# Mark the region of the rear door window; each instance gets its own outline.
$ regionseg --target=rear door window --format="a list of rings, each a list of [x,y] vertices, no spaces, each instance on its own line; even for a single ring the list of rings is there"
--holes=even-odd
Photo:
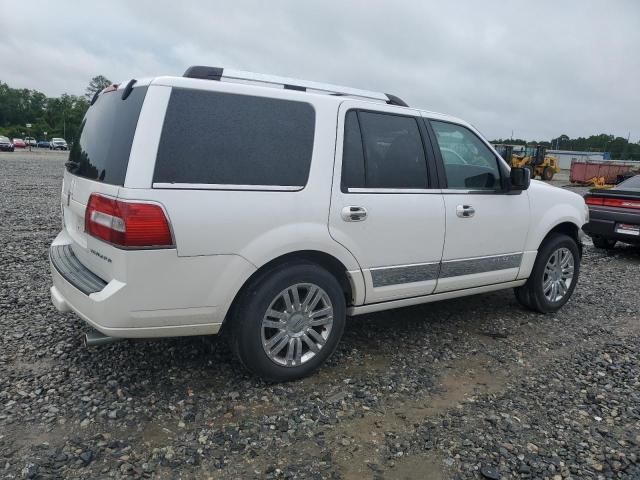
[[[344,136],[342,186],[343,192],[350,188],[423,189],[427,188],[428,179],[425,153],[417,121],[414,117],[364,111],[350,110],[346,115]]]
[[[124,185],[132,144],[141,108],[147,91],[147,87],[134,87],[131,93],[124,101],[120,90],[101,94],[94,105],[89,108],[81,125],[79,140],[74,143],[70,151],[67,169],[73,174],[94,180],[114,185]]]
[[[271,98],[187,89],[174,88],[168,105],[157,157],[154,176],[154,183],[176,183],[255,186],[278,186],[302,188],[307,183],[313,150],[315,123],[315,110],[309,103]]]

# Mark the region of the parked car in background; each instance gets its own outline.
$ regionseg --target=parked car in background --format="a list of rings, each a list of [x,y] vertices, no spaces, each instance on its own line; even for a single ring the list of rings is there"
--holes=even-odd
[[[530,179],[528,169],[510,168],[471,124],[451,116],[412,108],[391,94],[207,67],[192,67],[182,76],[132,81],[98,94],[86,114],[77,146],[72,149],[64,173],[61,200],[63,227],[49,249],[52,278],[51,298],[58,311],[74,311],[94,329],[86,339],[88,344],[105,343],[119,338],[200,335],[228,330],[233,352],[250,371],[270,381],[292,380],[312,373],[335,351],[349,316],[511,288],[521,304],[538,313],[556,312],[570,299],[579,278],[582,228],[588,211],[581,195]]]
[[[593,189],[585,195],[585,201],[589,208],[590,215],[589,222],[584,225],[583,229],[592,239],[595,246],[599,248],[613,249],[618,241],[631,244],[640,244],[640,175],[636,175],[607,190],[603,189]]]
[[[15,148],[18,148],[23,149],[27,146],[24,140],[19,138],[14,138],[13,140],[13,144]]]
[[[37,147],[40,148],[50,148],[50,142],[46,140],[41,140],[37,142]]]
[[[37,142],[35,138],[33,137],[25,137],[25,139],[24,140],[27,146],[37,146]]]
[[[13,152],[14,150],[14,146],[10,139],[8,137],[0,136],[0,151],[4,151]]]
[[[53,150],[68,150],[68,145],[65,139],[61,138],[52,138],[50,142],[49,148]]]

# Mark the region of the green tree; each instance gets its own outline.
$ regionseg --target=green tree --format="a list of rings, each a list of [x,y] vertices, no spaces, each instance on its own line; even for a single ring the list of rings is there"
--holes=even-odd
[[[5,135],[11,138],[22,138],[27,134],[26,124],[31,123],[30,134],[39,139],[46,137],[43,132],[47,132],[46,138],[57,137],[63,137],[72,142],[77,139],[80,126],[89,104],[88,100],[83,96],[64,94],[57,98],[48,98],[41,92],[34,90],[12,88],[4,83],[0,82],[0,135]]]
[[[112,82],[103,75],[98,75],[93,77],[90,82],[86,90],[85,97],[90,100],[91,100],[95,93],[100,91],[112,84]]]

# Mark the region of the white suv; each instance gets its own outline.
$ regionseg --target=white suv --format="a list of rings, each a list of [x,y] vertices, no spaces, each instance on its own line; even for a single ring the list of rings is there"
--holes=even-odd
[[[587,212],[581,196],[529,179],[527,170],[510,168],[470,124],[449,116],[411,108],[393,95],[209,67],[191,67],[183,77],[158,77],[110,87],[94,98],[83,123],[80,140],[72,146],[62,187],[61,204],[64,227],[51,246],[52,301],[60,311],[74,311],[95,329],[86,337],[90,345],[120,338],[201,335],[228,332],[235,352],[248,369],[267,380],[280,381],[303,377],[319,367],[335,350],[349,316],[509,288],[523,305],[539,312],[554,312],[567,302],[577,283],[581,255],[580,234]]]
[[[53,138],[50,142],[49,147],[52,150],[68,150],[68,146],[66,140],[62,138]]]

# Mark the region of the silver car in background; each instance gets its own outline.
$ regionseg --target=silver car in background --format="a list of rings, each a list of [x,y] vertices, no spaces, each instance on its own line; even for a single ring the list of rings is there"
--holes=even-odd
[[[50,142],[49,143],[49,148],[52,150],[68,150],[68,146],[66,140],[62,138],[52,138]]]
[[[13,152],[14,150],[14,146],[10,139],[6,137],[2,136],[0,136],[0,151],[6,151]]]

